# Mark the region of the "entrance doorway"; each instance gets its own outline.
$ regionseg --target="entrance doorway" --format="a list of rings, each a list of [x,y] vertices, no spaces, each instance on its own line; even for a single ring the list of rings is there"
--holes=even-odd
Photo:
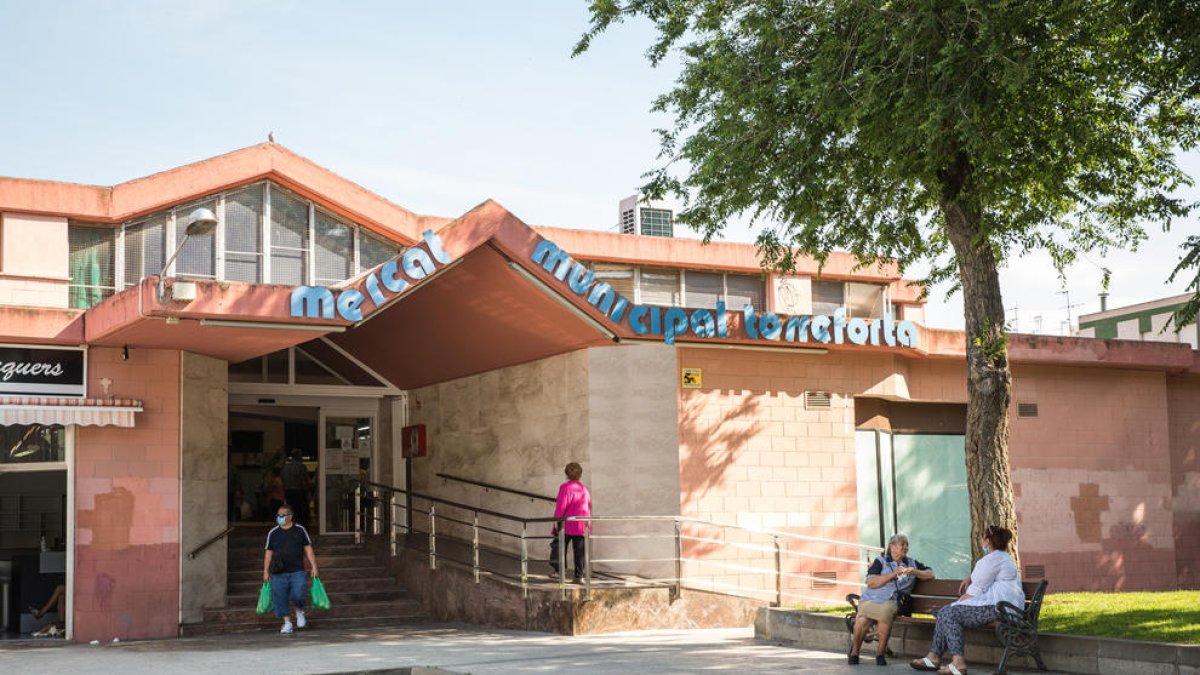
[[[283,475],[285,465],[297,450],[309,476],[315,476],[320,464],[318,441],[319,408],[304,406],[234,406],[229,407],[229,518],[231,522],[246,521],[267,523],[273,520],[276,510],[287,498]],[[307,511],[302,504],[292,504],[298,515],[297,521],[314,530],[315,520],[311,515],[305,520],[303,513],[315,514],[320,501],[318,492],[310,489],[307,493]],[[316,484],[310,477],[309,485]]]
[[[67,637],[70,626],[70,584],[68,572],[71,568],[73,505],[69,467],[72,453],[73,427],[34,423],[28,424],[0,425],[0,639],[31,638],[34,633],[58,637]]]
[[[360,480],[373,480],[372,461],[374,446],[374,416],[352,416],[322,411],[322,435],[319,490],[322,497],[322,532],[343,533],[355,531],[354,513],[361,513],[365,518],[369,509],[354,503],[354,482]]]

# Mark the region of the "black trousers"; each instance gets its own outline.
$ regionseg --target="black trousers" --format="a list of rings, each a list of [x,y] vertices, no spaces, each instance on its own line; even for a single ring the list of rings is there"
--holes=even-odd
[[[310,514],[308,494],[306,490],[286,490],[285,495],[288,505],[292,508],[294,516],[294,522],[298,523],[308,528],[310,525],[309,520]]]
[[[585,562],[585,537],[582,535],[564,535],[566,545],[573,549],[574,561],[574,577],[583,577]],[[550,564],[554,571],[558,573],[559,567],[559,539],[556,535],[551,541],[550,548]],[[564,555],[564,561],[570,556]]]

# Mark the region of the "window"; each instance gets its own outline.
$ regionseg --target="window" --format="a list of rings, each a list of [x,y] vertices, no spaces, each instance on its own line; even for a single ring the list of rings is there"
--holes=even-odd
[[[395,257],[399,252],[399,248],[391,243],[369,234],[359,229],[359,261],[358,272],[360,273],[378,266]]]
[[[724,297],[724,275],[719,273],[695,272],[689,271],[685,274],[686,294],[685,306],[692,308],[716,309],[717,302]]]
[[[0,426],[0,464],[62,462],[66,461],[66,431],[63,425],[29,424]]]
[[[126,225],[124,229],[124,275],[122,288],[126,288],[137,284],[141,278],[160,274],[165,261],[164,250],[164,236],[166,225],[166,214],[161,214],[140,222]]]
[[[114,275],[114,242],[116,230],[106,226],[91,226],[69,223],[68,230],[70,283],[69,288],[69,307],[84,309],[92,307],[114,292],[115,288]]]
[[[671,269],[642,269],[640,275],[641,304],[675,306],[680,304],[680,293],[679,272]]]
[[[624,296],[632,303],[635,299],[634,272],[632,266],[607,263],[596,263],[591,266],[597,280],[608,283],[618,295]]]
[[[671,210],[661,209],[640,208],[641,220],[641,235],[652,236],[669,237],[673,236],[672,219],[672,214]]]
[[[309,209],[307,204],[278,188],[272,187],[270,205],[271,283],[291,285],[304,285],[306,278],[310,243],[309,238],[308,221]]]
[[[846,282],[847,316],[854,318],[882,318],[883,308],[883,286],[877,284]]]
[[[752,304],[757,311],[762,312],[766,311],[764,299],[764,285],[762,279],[756,275],[742,275],[730,274],[726,275],[727,293],[726,305],[730,310],[739,311],[747,304]]]
[[[353,256],[352,228],[317,209],[315,216],[315,264],[314,285],[329,285],[336,284],[351,277],[351,268]]]
[[[264,185],[260,184],[251,186],[225,196],[224,213],[225,279],[234,281],[255,282],[262,282],[262,222]]]
[[[216,234],[215,230],[206,234],[189,237],[174,262],[174,275],[181,277],[216,278]],[[208,200],[175,209],[175,242],[172,252],[184,241],[187,226],[190,221],[190,214],[195,210],[201,208],[216,212],[217,206],[216,200]]]
[[[812,283],[812,315],[832,315],[836,309],[844,306],[844,283],[840,281],[821,281],[814,279]]]

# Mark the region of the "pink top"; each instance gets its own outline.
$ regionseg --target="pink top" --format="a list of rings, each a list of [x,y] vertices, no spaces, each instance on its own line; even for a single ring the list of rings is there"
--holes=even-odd
[[[554,517],[559,518],[591,515],[591,499],[588,487],[578,480],[570,480],[561,484],[558,492]],[[565,535],[583,536],[590,527],[590,523],[575,521],[568,521],[565,525]]]

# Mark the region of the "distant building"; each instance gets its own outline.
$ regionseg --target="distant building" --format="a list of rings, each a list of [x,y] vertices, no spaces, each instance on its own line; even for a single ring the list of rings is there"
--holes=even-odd
[[[619,204],[619,217],[620,233],[625,234],[635,234],[647,236],[666,237],[674,237],[674,208],[666,202],[653,200],[644,200],[641,195],[632,195],[621,200]]]
[[[1200,348],[1200,327],[1194,322],[1185,326],[1180,330],[1172,323],[1168,323],[1172,315],[1185,304],[1192,294],[1184,294],[1080,316],[1076,336],[1103,339],[1117,339],[1180,343],[1189,343],[1194,350]]]

